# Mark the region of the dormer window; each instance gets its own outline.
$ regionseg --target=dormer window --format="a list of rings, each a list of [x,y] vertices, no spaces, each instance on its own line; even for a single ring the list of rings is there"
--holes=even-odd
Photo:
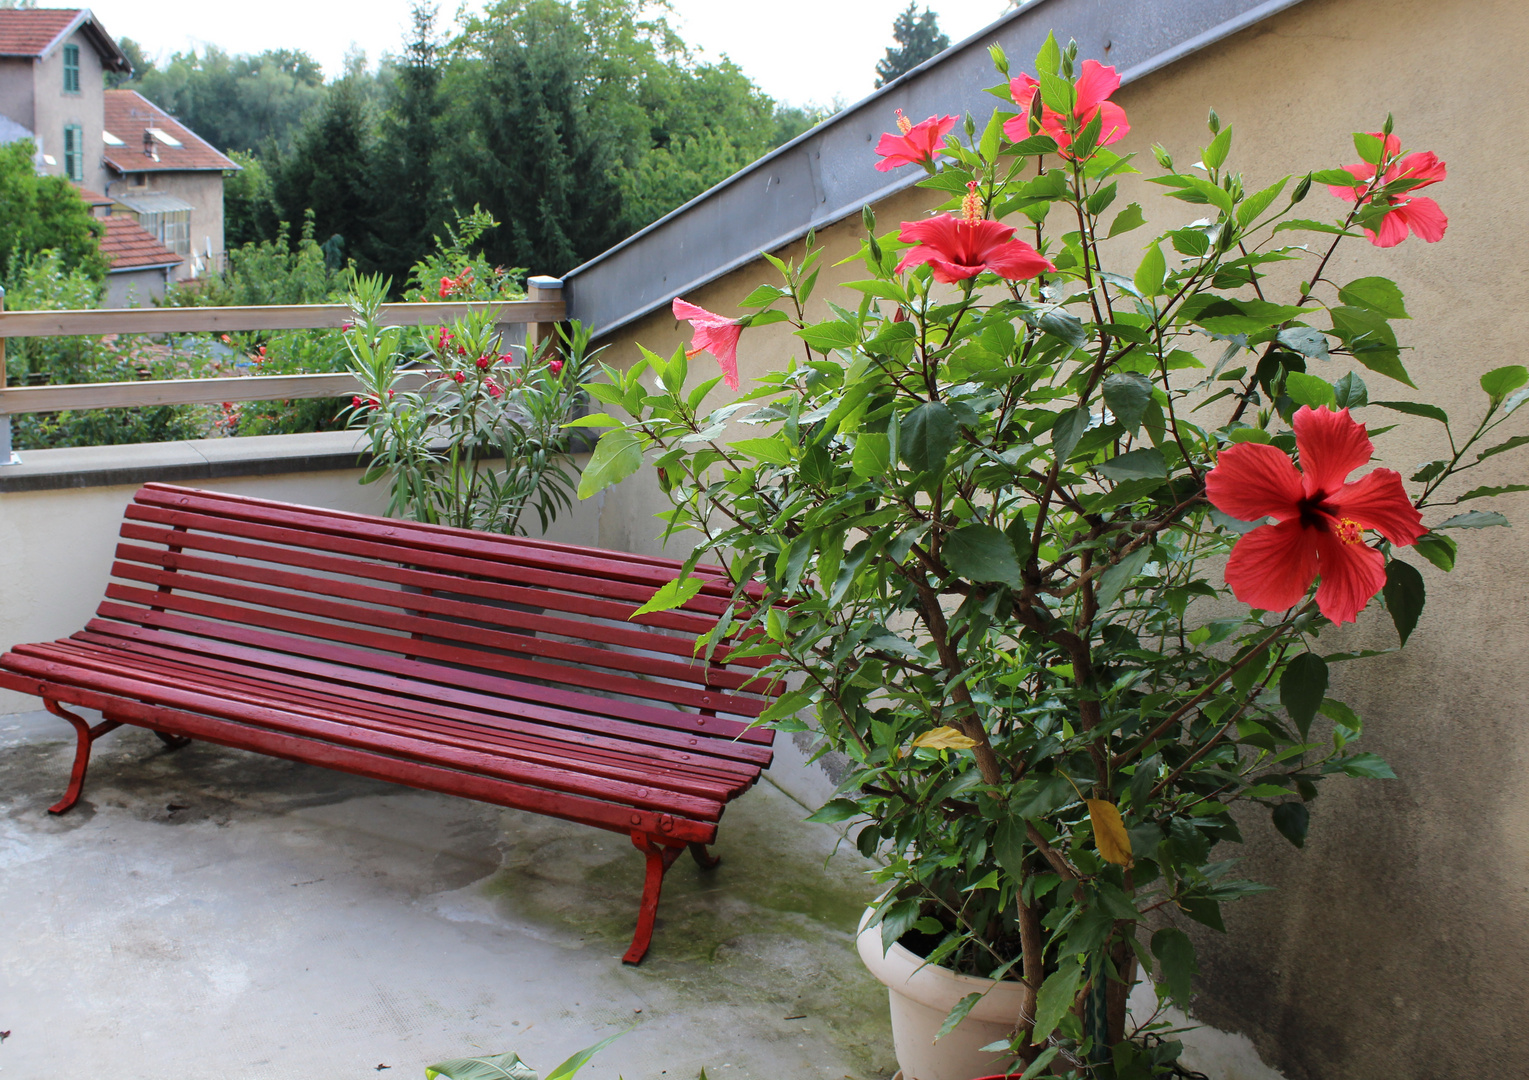
[[[80,50],[78,45],[70,44],[64,46],[62,51],[63,59],[63,89],[65,93],[79,93],[81,88],[80,75]]]

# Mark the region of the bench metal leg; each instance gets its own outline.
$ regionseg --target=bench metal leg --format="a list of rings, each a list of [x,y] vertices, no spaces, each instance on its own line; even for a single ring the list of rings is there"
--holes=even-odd
[[[155,734],[168,749],[175,750],[190,744],[193,740],[189,737],[164,733],[156,730]]]
[[[631,945],[623,958],[623,962],[635,965],[641,961],[648,950],[653,933],[664,874],[684,849],[658,843],[647,834],[634,832],[631,836],[632,842],[646,857],[646,876],[637,925]]]
[[[49,809],[49,813],[57,815],[67,812],[77,803],[81,795],[87,771],[92,744],[96,739],[120,726],[120,721],[106,720],[92,727],[82,718],[65,709],[54,700],[44,698],[44,704],[48,711],[70,723],[76,729],[77,739],[76,757],[72,769],[69,785],[63,798]]]
[[[698,842],[691,842],[689,846],[689,850],[701,870],[709,870],[715,868],[721,861],[721,856],[711,853],[706,845]]]

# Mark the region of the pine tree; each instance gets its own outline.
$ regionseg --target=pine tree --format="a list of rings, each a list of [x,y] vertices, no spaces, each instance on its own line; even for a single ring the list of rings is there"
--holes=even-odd
[[[884,58],[877,62],[875,87],[879,89],[950,46],[949,37],[938,29],[936,14],[926,7],[922,15],[918,14],[915,2],[910,0],[908,8],[894,19],[893,36],[897,47],[888,47]]]
[[[329,253],[356,258],[363,270],[372,270],[369,186],[367,182],[374,145],[373,128],[361,87],[352,76],[337,81],[329,88],[322,106],[296,139],[292,152],[281,160],[275,182],[275,197],[283,219],[291,223],[302,221],[306,210],[314,211],[316,237]]]

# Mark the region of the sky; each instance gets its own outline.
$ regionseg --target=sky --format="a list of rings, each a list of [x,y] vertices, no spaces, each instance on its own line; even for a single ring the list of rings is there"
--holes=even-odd
[[[789,104],[851,104],[873,91],[875,64],[891,41],[891,24],[908,0],[671,0],[671,23],[703,60],[717,61],[725,53],[770,96]],[[301,48],[318,60],[330,76],[340,73],[347,50],[355,44],[373,65],[383,52],[400,51],[409,23],[410,0],[260,0],[238,3],[197,0],[93,0],[92,10],[111,36],[134,38],[149,56],[162,59],[175,52],[212,44],[234,54],[280,48]],[[1009,9],[1008,0],[924,0],[954,44],[978,31]],[[457,0],[442,0],[441,12],[454,11]],[[469,0],[468,7],[481,10],[483,0]]]

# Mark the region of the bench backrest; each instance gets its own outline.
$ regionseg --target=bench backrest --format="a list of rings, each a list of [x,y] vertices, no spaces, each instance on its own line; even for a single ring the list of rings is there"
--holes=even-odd
[[[659,587],[677,576],[680,562],[150,483],[137,493],[127,510],[110,582],[98,619],[226,644],[370,666],[380,673],[403,671],[449,685],[515,697],[542,707],[561,707],[767,747],[774,732],[747,726],[781,688],[760,678],[761,658],[732,659],[726,640],[708,662],[695,655],[695,636],[711,630],[733,602],[731,587],[719,567],[697,568],[705,583],[698,595],[676,610],[631,617]]]

